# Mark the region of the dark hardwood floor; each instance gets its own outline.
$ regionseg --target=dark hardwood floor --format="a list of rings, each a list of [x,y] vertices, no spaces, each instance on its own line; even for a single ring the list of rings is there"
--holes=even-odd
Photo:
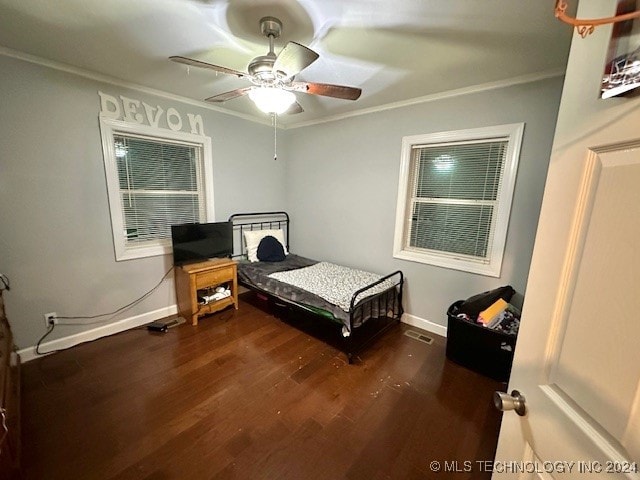
[[[401,325],[385,334],[350,366],[341,352],[256,307],[242,296],[239,311],[227,310],[202,319],[197,327],[185,324],[158,335],[143,329],[131,330],[29,362],[23,366],[23,467],[25,479],[355,479],[490,479],[490,473],[480,471],[475,460],[493,460],[501,415],[491,405],[492,392],[505,386],[448,361],[444,354],[445,340],[436,336],[430,346],[402,334],[411,327]],[[438,461],[459,472],[432,472],[431,461]],[[464,461],[471,462],[471,472],[466,472]]]

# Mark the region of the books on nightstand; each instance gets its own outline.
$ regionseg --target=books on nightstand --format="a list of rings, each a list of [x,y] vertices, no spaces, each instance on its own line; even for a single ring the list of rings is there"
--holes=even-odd
[[[198,303],[204,305],[218,301],[231,296],[231,291],[228,287],[218,286],[215,290],[211,292],[207,292],[200,295],[200,290],[198,293]]]

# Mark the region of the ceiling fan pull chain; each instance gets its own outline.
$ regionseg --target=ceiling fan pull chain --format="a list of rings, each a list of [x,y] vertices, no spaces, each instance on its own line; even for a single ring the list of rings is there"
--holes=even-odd
[[[277,159],[277,115],[275,112],[272,116],[274,128],[274,161],[278,160]]]

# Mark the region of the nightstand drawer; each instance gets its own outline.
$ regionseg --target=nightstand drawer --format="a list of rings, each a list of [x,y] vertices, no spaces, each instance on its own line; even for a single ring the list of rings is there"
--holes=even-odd
[[[197,274],[196,279],[196,288],[200,288],[207,287],[214,285],[218,283],[229,282],[233,280],[234,276],[234,268],[230,266],[219,269],[213,271],[201,272]]]

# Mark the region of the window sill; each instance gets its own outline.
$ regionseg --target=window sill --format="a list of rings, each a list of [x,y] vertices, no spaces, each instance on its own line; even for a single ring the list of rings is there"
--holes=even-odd
[[[172,253],[172,249],[170,245],[159,245],[152,245],[133,247],[128,247],[118,248],[116,252],[116,261],[124,261],[149,257],[173,254]]]
[[[405,250],[394,252],[393,257],[399,259],[451,269],[493,277],[500,278],[500,264],[496,265],[480,263],[469,259],[451,257]]]

